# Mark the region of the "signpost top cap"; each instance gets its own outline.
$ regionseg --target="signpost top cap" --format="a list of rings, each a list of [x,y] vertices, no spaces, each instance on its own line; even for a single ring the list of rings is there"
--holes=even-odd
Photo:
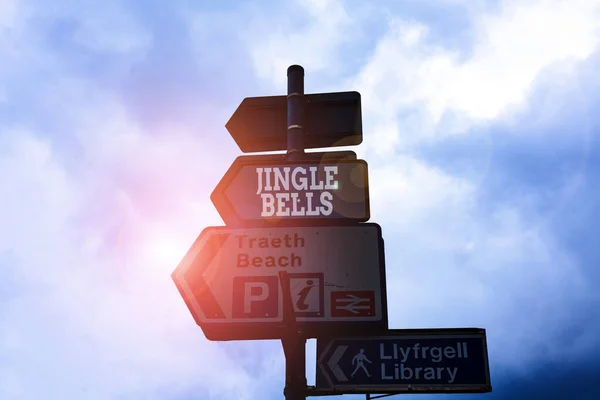
[[[302,66],[294,64],[289,67],[288,66],[287,74],[288,76],[293,73],[301,73],[303,77],[304,75],[304,69]]]

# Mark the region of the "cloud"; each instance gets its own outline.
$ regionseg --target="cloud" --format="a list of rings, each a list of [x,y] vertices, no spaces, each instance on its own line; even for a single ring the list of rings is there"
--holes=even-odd
[[[11,27],[17,15],[19,6],[19,0],[5,0],[0,5],[0,27],[3,28]]]
[[[54,109],[49,130],[33,130],[36,120],[8,121],[0,130],[0,178],[2,191],[0,263],[5,280],[2,292],[0,350],[2,357],[0,398],[25,399],[48,395],[58,398],[127,398],[141,395],[145,398],[163,398],[185,392],[200,382],[212,382],[211,387],[203,386],[197,389],[212,398],[252,398],[251,382],[271,379],[269,375],[252,377],[230,356],[225,356],[219,344],[206,341],[194,323],[170,278],[170,273],[202,227],[220,222],[210,202],[205,187],[214,187],[219,177],[211,170],[225,167],[228,161],[206,150],[207,143],[197,139],[192,131],[165,129],[159,135],[148,135],[127,111],[118,94],[86,78],[74,76],[57,68],[54,72],[61,76],[40,85],[32,102],[35,110]],[[57,98],[71,107],[57,107]],[[52,132],[58,125],[60,133]]]
[[[529,366],[527,374],[515,374],[514,371],[497,370],[510,385],[498,386],[487,398],[494,399],[526,400],[533,399],[554,399],[559,400],[567,398],[575,398],[579,400],[594,400],[600,395],[600,391],[594,383],[596,377],[600,372],[597,361],[592,357],[584,356],[575,363],[566,358],[547,362],[540,362]],[[456,396],[460,398],[471,398],[466,396]]]
[[[87,125],[88,138],[93,136],[97,141],[82,144],[89,153],[86,161],[100,165],[87,165],[96,173],[76,178],[65,170],[49,142],[24,131],[4,133],[2,148],[8,151],[0,158],[3,171],[16,171],[1,174],[4,200],[1,219],[7,228],[2,230],[2,254],[10,258],[3,268],[17,291],[3,300],[2,358],[11,362],[6,374],[7,385],[0,388],[3,398],[34,398],[39,396],[34,380],[48,393],[60,398],[107,398],[142,392],[152,399],[154,389],[201,378],[215,383],[212,396],[246,398],[249,384],[245,373],[220,352],[216,344],[204,341],[198,328],[195,338],[181,333],[193,322],[168,276],[194,230],[189,217],[205,219],[206,206],[186,205],[185,195],[167,208],[181,213],[179,217],[150,205],[162,191],[168,192],[168,178],[177,172],[172,169],[148,170],[155,162],[177,168],[178,152],[168,148],[168,142],[153,144],[156,139],[127,130],[127,136],[100,123],[94,128],[114,136],[90,135],[93,125]],[[131,174],[153,179],[150,191],[142,191],[131,182],[121,183],[117,179]],[[152,163],[123,163],[137,154],[151,158]],[[116,115],[108,113],[113,117],[106,119],[114,124]],[[165,214],[174,219],[165,224]],[[182,236],[170,238],[170,231]],[[156,383],[148,387],[148,378]],[[111,172],[110,164],[119,166]],[[169,238],[174,248],[168,249]]]
[[[552,344],[555,339],[550,336],[541,337],[533,333],[542,325],[549,331],[573,324],[572,308],[584,306],[593,299],[593,287],[587,282],[584,267],[554,239],[545,222],[545,213],[533,211],[541,201],[524,196],[515,196],[509,201],[484,207],[480,202],[480,189],[466,181],[417,165],[408,164],[411,168],[393,170],[381,168],[371,180],[373,203],[373,220],[383,223],[388,263],[388,300],[390,305],[391,327],[452,326],[483,326],[489,329],[491,348],[501,348],[519,342],[515,350],[538,345],[545,340]],[[514,365],[516,353],[505,352],[494,355],[494,363]],[[578,355],[589,350],[589,344],[581,343]],[[519,354],[519,362],[527,363],[527,356]],[[518,332],[508,328],[506,324],[510,320],[510,326],[519,326]],[[539,353],[533,352],[528,355],[537,358]],[[440,307],[449,312],[440,315]]]
[[[599,36],[596,22],[599,10],[597,2],[579,2],[573,3],[541,1],[504,2],[500,9],[474,15],[472,36],[475,40],[467,53],[447,49],[428,40],[429,27],[420,22],[391,18],[388,31],[379,41],[369,61],[360,72],[353,84],[362,94],[365,114],[375,133],[370,150],[375,153],[393,154],[393,149],[401,143],[407,145],[418,143],[432,135],[441,136],[455,132],[465,132],[472,126],[504,116],[526,105],[530,91],[540,75],[549,68],[561,67],[553,77],[556,82],[565,79],[573,72],[573,64],[587,59],[597,48]],[[383,141],[392,145],[384,148],[376,145]],[[409,110],[413,114],[408,116],[400,110]],[[552,26],[551,30],[540,28]]]
[[[543,361],[572,360],[597,353],[597,341],[592,338],[596,323],[586,329],[583,315],[590,315],[588,305],[597,303],[590,264],[579,256],[580,248],[562,243],[556,234],[565,226],[549,224],[548,208],[570,213],[570,207],[584,199],[580,148],[589,132],[568,124],[577,118],[589,119],[590,114],[575,115],[563,112],[582,97],[574,96],[565,101],[564,93],[579,84],[575,74],[582,74],[582,62],[590,58],[597,48],[596,5],[579,3],[580,8],[563,9],[567,4],[535,3],[505,5],[500,12],[476,20],[474,38],[478,38],[468,54],[453,53],[428,41],[429,28],[421,23],[398,21],[380,41],[369,64],[359,75],[355,85],[363,95],[363,111],[370,140],[362,149],[375,174],[371,176],[374,221],[382,220],[386,237],[388,265],[388,296],[393,327],[454,326],[482,326],[488,329],[491,360],[501,389],[507,387],[508,370],[528,376],[529,365]],[[561,38],[525,33],[524,28],[542,20],[553,24],[562,34]],[[452,154],[452,142],[446,139],[448,133],[463,132],[466,137],[460,142],[464,152]],[[445,156],[444,164],[435,162],[425,147]],[[521,32],[521,41],[511,35]],[[553,97],[539,97],[551,91]],[[560,124],[564,130],[550,128]],[[566,29],[576,23],[578,29]],[[552,175],[562,165],[559,175]]]
[[[274,87],[282,91],[286,86],[286,69],[293,64],[301,63],[307,71],[315,72],[335,67],[340,56],[339,49],[341,45],[351,41],[354,35],[350,34],[354,21],[348,14],[343,4],[336,0],[327,0],[323,1],[311,0],[307,2],[295,2],[279,14],[269,17],[271,22],[256,30],[250,38],[251,42],[247,42],[254,62],[254,67],[259,78],[273,83]],[[295,26],[294,21],[299,21],[300,27]],[[260,23],[264,23],[264,19],[260,18]]]

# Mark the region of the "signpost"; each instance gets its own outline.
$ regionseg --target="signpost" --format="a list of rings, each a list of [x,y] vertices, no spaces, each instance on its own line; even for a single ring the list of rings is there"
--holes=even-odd
[[[307,338],[346,332],[350,328],[363,333],[378,333],[387,329],[387,318],[383,242],[379,225],[375,224],[329,227],[285,227],[236,229],[221,227],[210,227],[205,229],[173,273],[173,278],[189,309],[209,340],[280,339],[286,331],[284,301],[288,294],[283,289],[281,271],[286,272],[295,321]]]
[[[316,386],[317,392],[346,393],[458,393],[487,392],[491,391],[485,330],[472,328],[463,329],[389,330],[385,335],[323,339],[317,339],[317,369]]]
[[[303,95],[302,106],[305,112],[303,129],[307,134],[304,143],[304,148],[321,148],[356,145],[362,143],[362,129],[361,100],[359,92],[340,92]],[[288,96],[246,97],[227,123],[226,128],[244,153],[252,152],[286,150],[288,137]]]
[[[330,224],[334,221],[342,223],[349,221],[356,222],[366,222],[369,218],[369,200],[366,162],[359,160],[305,161],[271,161],[253,160],[251,156],[237,158],[213,192],[211,198],[221,216],[228,226],[256,226],[286,223],[313,225],[320,220]]]
[[[388,330],[384,245],[380,225],[368,222],[370,214],[367,163],[350,151],[305,153],[305,149],[357,145],[362,142],[361,98],[358,92],[304,94],[304,69],[293,64],[288,69],[287,96],[253,97],[244,99],[225,126],[243,153],[287,150],[280,154],[264,154],[238,157],[212,193],[211,199],[227,226],[204,229],[173,273],[172,278],[192,315],[208,339],[217,341],[281,339],[286,361],[284,395],[287,400],[305,400],[306,396],[351,393],[411,393],[491,392],[485,333],[484,329]],[[317,338],[317,387],[306,387],[306,338]]]

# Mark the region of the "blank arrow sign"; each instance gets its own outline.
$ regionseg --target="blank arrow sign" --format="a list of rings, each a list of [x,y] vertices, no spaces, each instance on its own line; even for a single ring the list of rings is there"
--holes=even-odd
[[[305,138],[305,148],[324,148],[328,147],[358,145],[362,142],[362,123],[360,94],[356,92],[338,92],[334,93],[305,94],[305,129],[308,134]],[[251,152],[274,151],[287,149],[287,96],[270,96],[268,97],[253,97],[245,98],[227,123],[226,128],[244,153]]]
[[[341,358],[344,354],[348,347],[349,346],[342,345],[338,346],[327,363],[328,366],[337,380],[337,381],[342,382],[347,382],[348,379],[339,366],[339,362]]]

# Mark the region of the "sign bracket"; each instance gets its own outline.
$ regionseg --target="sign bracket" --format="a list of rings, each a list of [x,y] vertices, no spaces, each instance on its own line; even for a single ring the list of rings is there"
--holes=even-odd
[[[368,393],[365,396],[365,400],[372,400],[384,398],[389,397],[396,395],[396,393],[392,393],[376,395],[372,395]]]

